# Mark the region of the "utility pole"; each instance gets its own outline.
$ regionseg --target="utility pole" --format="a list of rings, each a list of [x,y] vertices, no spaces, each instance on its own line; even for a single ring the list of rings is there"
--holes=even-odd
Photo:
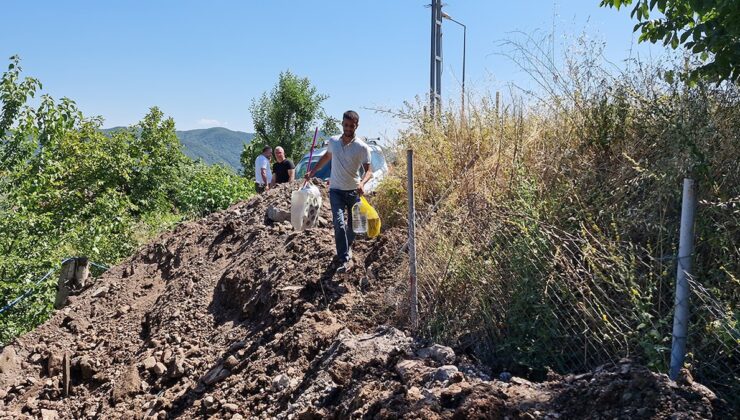
[[[449,20],[459,25],[463,28],[463,55],[462,70],[461,109],[461,115],[464,120],[465,108],[465,86],[466,52],[466,31],[467,33],[466,25],[456,20],[446,13],[442,11],[441,17]]]
[[[442,62],[442,0],[432,0],[431,7],[431,43],[430,66],[430,114],[433,118],[436,113],[441,107],[441,84]]]

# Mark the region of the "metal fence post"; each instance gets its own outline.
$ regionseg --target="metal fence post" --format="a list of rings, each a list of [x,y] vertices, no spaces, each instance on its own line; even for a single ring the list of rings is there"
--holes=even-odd
[[[669,375],[672,380],[676,379],[683,365],[686,352],[686,347],[689,317],[689,309],[690,287],[688,279],[691,275],[694,237],[694,228],[696,204],[696,191],[694,179],[684,179],[679,245],[677,264],[676,293],[675,298],[672,348]]]
[[[89,275],[89,260],[85,257],[75,257],[67,259],[63,262],[61,272],[58,281],[58,286],[54,305],[55,309],[59,309],[65,305],[68,297],[74,291],[78,291],[85,287],[87,279]]]
[[[418,328],[418,300],[417,281],[416,258],[415,235],[415,212],[414,191],[413,168],[413,149],[407,149],[407,179],[408,201],[408,234],[409,270],[410,279],[409,290],[410,320],[413,331]]]

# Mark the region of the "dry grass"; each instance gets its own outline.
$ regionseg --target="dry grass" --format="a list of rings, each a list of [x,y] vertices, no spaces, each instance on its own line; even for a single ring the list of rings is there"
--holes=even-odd
[[[417,103],[404,112],[413,124],[402,134],[398,148],[415,150],[416,201],[419,214],[418,250],[421,309],[424,335],[467,349],[496,368],[520,371],[549,367],[561,371],[578,371],[627,356],[665,372],[669,356],[675,271],[682,179],[689,175],[698,181],[700,204],[697,214],[694,289],[688,361],[697,378],[727,397],[740,392],[740,332],[738,328],[740,291],[740,164],[740,93],[735,86],[693,86],[660,80],[660,69],[637,66],[633,72],[610,76],[592,60],[569,64],[563,73],[539,72],[546,96],[523,101],[485,98],[468,107],[465,118],[451,110],[432,122]],[[403,224],[406,163],[401,160],[394,176],[382,185],[375,201],[386,225]],[[525,52],[518,58],[535,66],[536,60]]]

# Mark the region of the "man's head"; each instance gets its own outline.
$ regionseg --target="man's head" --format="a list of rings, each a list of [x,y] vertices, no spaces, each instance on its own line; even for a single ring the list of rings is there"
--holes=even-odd
[[[343,133],[344,137],[349,138],[354,138],[356,130],[359,124],[359,116],[357,112],[351,110],[344,112],[342,123]]]
[[[272,154],[272,148],[269,146],[265,146],[264,148],[263,146],[262,153],[263,155],[268,158],[271,158]]]
[[[282,162],[284,159],[285,161],[285,153],[284,149],[280,146],[277,146],[274,150],[275,155],[277,162]]]

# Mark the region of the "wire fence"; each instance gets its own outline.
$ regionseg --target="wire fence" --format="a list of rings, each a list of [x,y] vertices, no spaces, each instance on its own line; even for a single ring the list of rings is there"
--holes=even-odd
[[[31,329],[45,321],[53,310],[54,298],[57,288],[59,270],[64,264],[80,257],[69,257],[61,260],[57,266],[51,268],[42,276],[35,280],[18,284],[8,281],[3,281],[3,292],[8,295],[2,297],[0,312],[0,345],[4,345],[15,337]],[[104,264],[88,261],[89,264],[97,269],[99,275],[108,270],[108,266]],[[15,294],[10,294],[15,290]]]
[[[656,372],[667,373],[670,359],[675,290],[676,258],[663,250],[651,251],[584,222],[569,221],[558,227],[546,224],[534,209],[497,206],[487,202],[471,200],[452,211],[441,211],[417,229],[419,315],[422,335],[469,349],[492,367],[535,378],[549,368],[562,373],[589,370],[603,363],[616,362],[626,357],[647,365]],[[717,296],[717,291],[701,285],[701,278],[691,278],[690,320],[686,362],[695,378],[737,406],[740,393],[740,331],[737,296]]]

